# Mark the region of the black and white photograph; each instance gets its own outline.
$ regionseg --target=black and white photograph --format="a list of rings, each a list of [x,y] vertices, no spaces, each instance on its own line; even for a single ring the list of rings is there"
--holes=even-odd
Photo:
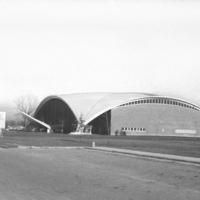
[[[163,200],[200,200],[200,1],[196,0],[0,0],[0,161],[0,200]]]

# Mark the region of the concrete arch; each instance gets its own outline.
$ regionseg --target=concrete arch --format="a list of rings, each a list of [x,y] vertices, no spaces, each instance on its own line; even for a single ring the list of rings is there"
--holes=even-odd
[[[187,105],[198,111],[200,111],[200,107],[196,105],[191,103],[184,100],[179,99],[177,98],[162,96],[156,96],[152,97],[148,97],[136,99],[130,100],[132,101],[127,101],[125,102],[121,105],[119,106],[125,106],[123,105],[127,104],[143,100],[143,101],[146,100],[150,100],[154,99],[161,100],[166,100],[175,102],[179,102],[185,105]]]
[[[34,115],[34,117],[50,125],[52,129],[54,132],[63,133],[69,133],[75,130],[76,128],[78,119],[76,117],[73,112],[73,111],[66,102],[62,99],[56,96],[51,96],[46,98],[45,98],[38,107]]]
[[[171,97],[161,96],[146,96],[148,97],[138,98],[131,99],[133,98],[131,98],[127,100],[120,102],[120,103],[109,106],[97,113],[86,121],[85,120],[85,125],[89,123],[96,118],[102,114],[108,111],[118,107],[118,106],[122,106],[120,105],[128,103],[135,101],[141,100],[145,100],[153,98],[156,99],[156,98],[159,99],[161,98],[171,100],[177,101],[190,105],[194,107],[199,111],[200,111],[200,107],[199,107],[196,105],[183,100]]]
[[[34,116],[35,118],[39,118],[39,114],[44,107],[49,102],[53,100],[57,100],[57,102],[62,102],[68,110],[71,114],[72,119],[77,122],[79,121],[81,115],[85,125],[87,125],[95,121],[93,120],[98,119],[104,116],[109,116],[109,111],[129,102],[147,99],[154,98],[172,99],[178,101],[182,102],[195,107],[198,111],[200,109],[198,106],[183,100],[171,97],[156,95],[157,94],[135,93],[76,93],[78,94],[73,94],[61,95],[55,96],[57,95],[47,97],[42,101],[35,112]]]
[[[40,104],[38,106],[35,112],[34,111],[34,116],[36,116],[39,111],[44,105],[44,104],[53,99],[57,99],[61,101],[67,105],[65,106],[68,106],[71,110],[73,112],[72,108],[68,105],[66,101],[58,96],[54,95],[50,95],[52,96],[49,96],[42,100]]]

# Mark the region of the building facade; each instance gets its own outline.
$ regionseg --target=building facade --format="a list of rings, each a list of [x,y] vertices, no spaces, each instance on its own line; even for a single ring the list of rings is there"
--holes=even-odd
[[[93,134],[112,135],[122,134],[127,135],[159,135],[192,136],[200,136],[200,108],[196,105],[179,99],[152,94],[136,93],[81,93],[79,94],[72,94],[56,96],[49,96],[42,101],[35,112],[34,117],[50,125],[54,132],[63,133],[67,134],[76,130],[81,121],[85,127],[90,126]]]

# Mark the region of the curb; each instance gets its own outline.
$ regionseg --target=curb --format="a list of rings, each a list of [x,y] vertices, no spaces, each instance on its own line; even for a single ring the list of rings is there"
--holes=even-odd
[[[168,154],[153,153],[149,152],[137,151],[132,150],[120,149],[104,147],[87,147],[87,149],[89,149],[99,151],[109,152],[111,153],[124,154],[128,155],[142,158],[158,160],[163,161],[171,161],[175,162],[191,164],[200,165],[200,158],[192,157],[180,156]]]
[[[14,148],[21,149],[64,149],[85,149],[99,151],[112,153],[124,155],[127,155],[141,158],[155,160],[173,162],[183,163],[187,164],[200,165],[200,158],[195,157],[177,156],[179,155],[164,154],[148,152],[138,151],[125,149],[121,149],[105,147],[98,147],[92,146],[94,147],[82,146],[39,146],[30,146],[16,145],[16,147]]]

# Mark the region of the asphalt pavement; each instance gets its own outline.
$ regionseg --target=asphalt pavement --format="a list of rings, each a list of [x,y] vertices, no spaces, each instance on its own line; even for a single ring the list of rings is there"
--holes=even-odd
[[[10,149],[0,149],[0,199],[4,200],[37,200],[65,200],[115,200],[170,200],[200,200],[200,168],[197,166],[187,165],[179,163],[162,162],[158,162],[154,160],[147,160],[137,157],[125,156],[121,154],[115,154],[103,151],[92,151],[88,149],[81,148],[77,149],[73,148],[57,149],[21,149],[14,148]]]

